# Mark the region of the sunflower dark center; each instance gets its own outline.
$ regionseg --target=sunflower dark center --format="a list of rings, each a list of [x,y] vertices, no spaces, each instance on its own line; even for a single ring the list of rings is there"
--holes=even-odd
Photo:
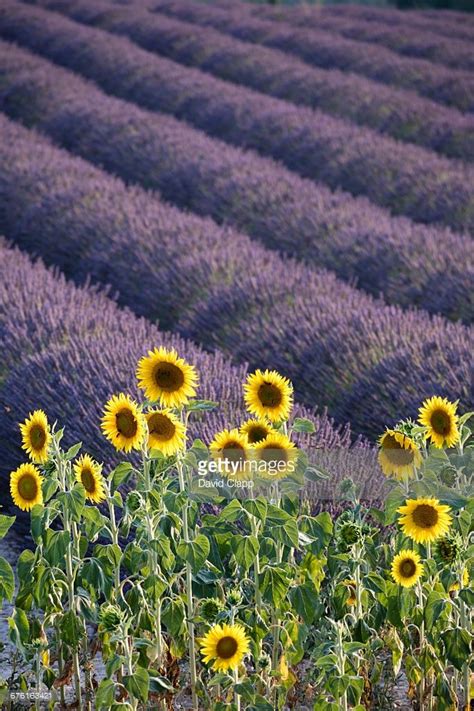
[[[272,462],[288,462],[288,452],[284,448],[276,446],[275,444],[270,444],[264,447],[260,451],[260,458],[267,463]]]
[[[408,578],[412,577],[416,571],[416,565],[414,561],[410,559],[406,559],[401,562],[400,567],[400,572],[403,577]]]
[[[261,403],[265,407],[276,408],[281,404],[282,400],[282,394],[279,388],[273,384],[268,382],[264,382],[258,389],[258,397]]]
[[[177,428],[170,418],[160,413],[153,413],[148,420],[149,433],[161,441],[167,441],[173,438]]]
[[[138,424],[135,416],[131,410],[127,408],[124,408],[117,413],[116,418],[116,425],[118,432],[122,435],[127,438],[131,438],[135,436],[138,428]]]
[[[26,500],[30,501],[35,499],[38,493],[38,484],[35,478],[30,474],[25,474],[18,480],[18,490],[22,498]]]
[[[34,449],[39,450],[43,448],[45,444],[46,440],[46,433],[44,429],[41,425],[38,424],[33,426],[30,430],[30,438],[31,444]]]
[[[232,658],[238,649],[238,642],[234,637],[226,636],[221,638],[217,644],[216,649],[219,658],[224,659],[228,659]]]
[[[448,413],[443,410],[436,410],[432,413],[430,422],[433,429],[436,433],[441,435],[446,436],[450,433],[451,427],[451,419]]]
[[[387,458],[393,464],[401,466],[407,465],[412,463],[414,459],[414,452],[410,449],[405,449],[396,439],[393,435],[388,434],[383,438],[382,447]]]
[[[153,372],[153,377],[157,386],[164,391],[169,392],[173,392],[180,389],[184,382],[184,375],[182,370],[176,365],[171,363],[161,362],[156,365]]]
[[[262,441],[268,435],[268,430],[261,426],[257,425],[251,427],[247,433],[247,436],[250,443],[256,443]]]
[[[81,480],[84,487],[88,493],[92,493],[95,491],[96,485],[95,479],[93,474],[91,470],[87,468],[83,468],[81,472]]]
[[[412,515],[413,522],[419,527],[424,528],[430,528],[436,525],[439,518],[438,513],[434,507],[430,505],[426,504],[420,504],[413,510]]]
[[[222,448],[222,458],[226,460],[238,462],[239,461],[244,461],[246,458],[245,448],[240,444],[242,443],[232,440],[228,440]]]

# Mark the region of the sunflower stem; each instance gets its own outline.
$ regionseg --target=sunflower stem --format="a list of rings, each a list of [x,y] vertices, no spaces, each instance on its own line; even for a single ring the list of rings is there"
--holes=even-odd
[[[468,658],[464,663],[462,669],[464,702],[465,709],[470,710],[470,663]],[[469,623],[466,605],[463,599],[458,597],[460,604],[460,617],[462,628],[470,632],[471,627]],[[462,589],[463,583],[463,569],[461,566],[460,579],[460,589]]]
[[[57,651],[58,663],[58,670],[59,678],[61,679],[63,675],[63,647],[58,623],[55,621],[55,630]],[[65,704],[65,697],[64,684],[61,684],[60,689],[60,701],[62,706],[66,705]]]
[[[235,691],[235,687],[239,682],[239,675],[237,667],[234,671],[234,696],[236,708],[237,711],[240,711],[241,707],[241,698],[239,694]]]
[[[39,711],[41,707],[40,700],[41,673],[41,648],[38,648],[36,655],[35,666],[36,687],[35,692],[36,690],[35,701],[35,707],[36,711]]]
[[[143,463],[145,482],[145,486],[147,499],[145,512],[148,542],[148,566],[151,574],[158,574],[159,568],[157,555],[151,544],[155,537],[155,529],[153,513],[150,510],[150,505],[148,499],[149,492],[151,491],[152,485],[150,474],[150,469],[151,463],[147,456],[145,447],[143,453]],[[155,612],[154,616],[155,626],[155,633],[157,649],[157,658],[159,667],[161,666],[163,650],[161,623],[161,601],[157,599],[155,605]]]

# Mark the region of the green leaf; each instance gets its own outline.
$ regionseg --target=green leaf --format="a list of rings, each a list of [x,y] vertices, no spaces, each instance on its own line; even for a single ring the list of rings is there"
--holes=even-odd
[[[432,591],[428,596],[424,609],[424,618],[427,631],[431,631],[436,622],[442,613],[446,605],[446,600],[445,596],[438,592]]]
[[[69,461],[75,458],[79,452],[82,446],[82,442],[78,442],[69,448],[65,454],[65,459]]]
[[[103,516],[97,507],[93,506],[85,506],[83,512],[84,530],[86,536],[90,542],[100,533],[107,523],[107,519]]]
[[[72,609],[64,613],[60,620],[59,625],[61,633],[61,640],[72,648],[77,648],[81,639],[83,631],[83,626]]]
[[[299,543],[298,528],[295,520],[291,518],[280,526],[275,526],[271,527],[272,539],[289,547],[299,548]]]
[[[315,424],[311,420],[304,418],[295,418],[292,424],[292,428],[294,432],[303,433],[308,433],[310,434],[315,432],[316,430]]]
[[[472,588],[468,587],[460,590],[458,594],[459,598],[461,598],[469,607],[474,608],[474,591]]]
[[[148,593],[152,600],[156,601],[160,598],[167,587],[167,583],[165,579],[155,574],[150,575],[144,580],[143,585],[144,590]]]
[[[36,504],[32,509],[30,514],[30,518],[31,530],[32,536],[35,543],[40,543],[42,538],[42,534],[44,529],[43,522],[43,518],[44,508],[41,504]]]
[[[441,636],[444,642],[446,654],[446,656],[451,663],[460,671],[462,670],[463,666],[470,657],[471,636],[467,630],[458,627],[456,628],[446,630]]]
[[[217,408],[219,404],[218,402],[206,400],[191,400],[184,408],[189,412],[202,412],[211,411]]]
[[[132,474],[133,470],[131,462],[122,462],[110,473],[112,488],[114,490],[127,481]]]
[[[283,568],[266,566],[260,577],[260,586],[264,599],[272,603],[274,607],[277,607],[285,597],[289,586],[289,581],[286,572]]]
[[[11,602],[13,598],[15,587],[14,574],[10,565],[6,559],[0,556],[0,601],[4,599]]]
[[[163,607],[162,614],[162,620],[166,626],[170,634],[175,637],[180,635],[185,616],[184,606],[182,600],[178,598],[177,600],[171,600]]]
[[[95,705],[98,710],[104,709],[109,710],[115,701],[115,682],[111,679],[103,679],[99,685],[96,692],[95,697]]]
[[[397,488],[391,490],[387,496],[385,504],[385,525],[390,525],[394,523],[398,516],[397,511],[399,507],[405,503],[405,497],[404,493]]]
[[[29,580],[31,575],[32,568],[34,563],[35,557],[34,553],[30,550],[26,548],[20,555],[18,559],[16,568],[18,577],[21,582],[25,582]]]
[[[142,703],[146,703],[148,699],[149,687],[149,675],[147,671],[140,667],[138,667],[132,676],[124,676],[123,682],[126,689],[133,698],[142,702]]]
[[[58,494],[57,498],[61,501],[62,505],[66,507],[68,511],[72,521],[79,522],[81,521],[82,512],[85,504],[85,490],[82,484],[77,483],[70,492],[62,492]]]
[[[45,530],[45,543],[44,556],[51,566],[60,566],[64,561],[66,552],[70,542],[70,534],[66,531],[53,531],[50,529]]]
[[[319,596],[314,586],[310,584],[305,584],[303,585],[298,585],[290,590],[289,597],[292,605],[294,609],[306,624],[312,624],[316,616],[321,614],[321,612]]]
[[[155,674],[149,678],[149,690],[153,693],[157,693],[170,692],[175,693],[176,691],[170,682],[164,677],[160,675]]]
[[[246,572],[254,561],[259,549],[259,543],[256,537],[252,536],[248,536],[234,535],[231,540],[231,547],[237,562],[243,569]]]
[[[4,538],[10,528],[16,520],[16,516],[12,516],[0,515],[0,539]]]
[[[243,505],[246,511],[253,516],[263,523],[265,522],[268,507],[267,502],[263,497],[260,496],[255,499],[250,499],[243,501]]]
[[[243,510],[241,503],[238,499],[233,499],[221,512],[219,516],[220,519],[225,521],[234,522],[241,518]]]
[[[210,544],[208,539],[204,535],[200,534],[192,541],[188,542],[181,541],[177,550],[179,556],[189,562],[194,573],[198,572],[202,567],[208,556],[210,549]]]

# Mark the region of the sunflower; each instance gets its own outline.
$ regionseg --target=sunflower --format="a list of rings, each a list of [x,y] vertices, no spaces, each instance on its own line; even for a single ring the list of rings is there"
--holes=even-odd
[[[25,463],[20,466],[10,474],[10,489],[12,498],[14,502],[21,510],[28,511],[38,504],[43,504],[43,498],[41,486],[43,479],[38,469],[33,464]]]
[[[266,370],[265,372],[258,370],[249,376],[244,386],[244,398],[248,411],[259,417],[266,417],[272,422],[276,422],[288,419],[292,407],[293,391],[293,387],[290,381],[282,376],[278,372]]]
[[[422,575],[424,570],[420,557],[417,553],[410,550],[404,550],[395,556],[392,563],[391,572],[393,579],[400,585],[407,588],[414,586]]]
[[[143,389],[148,399],[154,401],[159,401],[163,407],[178,407],[187,403],[191,397],[195,396],[198,383],[198,376],[194,367],[190,365],[183,359],[179,357],[175,350],[170,350],[160,347],[148,352],[147,356],[142,357],[138,364],[136,373],[139,387]]]
[[[469,572],[468,572],[467,568],[464,568],[462,574],[462,588],[466,588],[469,586],[470,580]],[[449,592],[454,592],[460,590],[461,587],[460,582],[454,582],[449,588]]]
[[[86,498],[95,503],[101,503],[105,498],[105,494],[104,485],[101,473],[103,467],[87,454],[85,454],[75,461],[74,469],[76,480],[84,486]]]
[[[267,465],[263,470],[259,467],[259,471],[263,478],[274,479],[280,479],[285,477],[294,471],[298,452],[297,448],[286,435],[278,433],[270,433],[265,439],[257,443],[254,450],[255,458]]]
[[[404,533],[420,544],[433,541],[443,536],[448,532],[452,519],[449,513],[450,506],[440,504],[439,499],[419,498],[408,500],[404,506],[399,507],[398,511],[402,516],[399,521]]]
[[[413,468],[421,465],[422,457],[416,445],[413,440],[402,433],[395,430],[388,429],[380,438],[379,441],[380,450],[378,455],[378,459],[383,472],[387,476],[394,476],[399,479],[405,476],[413,475]]]
[[[177,453],[184,445],[186,440],[184,424],[170,411],[166,410],[155,410],[147,413],[146,418],[149,433],[148,438],[148,445],[150,449],[156,449],[162,452],[166,456],[171,456]]]
[[[102,419],[102,430],[104,434],[112,443],[117,450],[123,450],[126,452],[140,448],[145,432],[144,419],[136,403],[127,395],[120,394],[117,396],[113,396],[107,403],[104,410],[104,415]]]
[[[237,669],[242,661],[243,657],[249,652],[249,639],[246,634],[244,628],[239,624],[216,624],[209,631],[200,641],[200,647],[204,662],[208,663],[213,660],[212,668],[217,671],[224,672]]]
[[[342,584],[348,588],[348,597],[345,603],[349,606],[355,606],[357,601],[356,594],[356,581],[350,579],[346,579],[348,580],[344,580]]]
[[[249,461],[248,440],[237,428],[229,430],[225,429],[216,434],[210,445],[210,450],[213,457],[216,461],[220,472],[226,476],[235,477],[240,479],[247,478],[251,473],[248,466]]]
[[[51,439],[51,434],[46,414],[41,410],[35,410],[25,421],[25,422],[19,425],[22,437],[22,447],[28,454],[32,461],[39,463],[43,463],[47,461],[48,457],[48,449]]]
[[[274,432],[273,428],[266,422],[262,419],[248,419],[240,428],[240,433],[247,438],[249,444],[255,444],[266,438],[270,433]]]
[[[426,435],[437,448],[448,447],[452,447],[459,441],[460,435],[458,428],[457,403],[452,403],[445,398],[437,396],[425,401],[419,411],[419,423],[426,428]]]

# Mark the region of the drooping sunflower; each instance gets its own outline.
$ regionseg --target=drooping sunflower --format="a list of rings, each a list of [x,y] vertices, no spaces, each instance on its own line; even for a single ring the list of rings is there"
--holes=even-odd
[[[98,463],[86,453],[76,460],[74,467],[75,476],[77,481],[84,486],[86,498],[95,503],[101,503],[105,498],[105,493],[104,484],[101,473],[102,469],[102,465]]]
[[[260,418],[267,418],[272,422],[276,422],[288,419],[293,403],[293,387],[290,381],[286,378],[282,376],[276,371],[265,370],[264,372],[258,370],[249,376],[244,386],[244,398],[248,411]]]
[[[452,519],[449,513],[451,508],[446,505],[440,504],[439,500],[434,498],[419,498],[407,500],[406,504],[398,508],[398,512],[403,515],[398,519],[404,533],[418,543],[424,543],[431,542],[443,536],[448,532]]]
[[[208,663],[213,660],[212,668],[217,671],[224,672],[237,669],[250,648],[250,641],[245,632],[244,628],[239,624],[216,624],[209,631],[200,641],[200,648],[204,663]]]
[[[156,449],[162,452],[166,456],[171,456],[177,453],[184,446],[186,438],[185,433],[185,426],[169,409],[155,410],[147,413],[146,418],[148,429],[148,447],[151,449]]]
[[[355,606],[357,601],[356,594],[356,581],[351,579],[345,579],[342,584],[348,588],[348,597],[345,603],[349,606]]]
[[[274,431],[270,425],[262,419],[248,419],[240,428],[240,433],[245,436],[250,444],[255,444],[265,439],[268,435]]]
[[[235,428],[230,430],[225,429],[216,434],[210,445],[210,449],[213,459],[217,462],[220,473],[226,476],[241,479],[250,477],[251,471],[248,465],[249,461],[248,439]]]
[[[470,578],[469,573],[466,567],[464,567],[462,573],[462,588],[466,588],[468,587],[470,582]],[[461,589],[461,586],[459,581],[454,583],[449,587],[449,592],[455,592]]]
[[[187,403],[191,397],[195,396],[198,383],[198,376],[194,367],[190,365],[183,359],[179,357],[175,350],[170,350],[160,347],[148,352],[148,355],[141,358],[138,364],[136,373],[139,387],[143,389],[148,399],[154,401],[159,401],[163,407],[178,407]]]
[[[19,425],[22,437],[22,447],[28,454],[31,460],[37,463],[43,463],[47,461],[48,457],[48,450],[51,439],[51,433],[46,414],[41,410],[36,410],[22,423]]]
[[[127,395],[122,393],[112,397],[107,403],[104,409],[104,414],[101,427],[104,434],[112,443],[117,450],[121,450],[128,452],[134,449],[139,449],[143,440],[145,433],[145,426],[144,419],[136,403]]]
[[[378,455],[378,459],[383,472],[387,476],[393,476],[400,479],[406,476],[413,476],[414,472],[414,467],[419,467],[422,461],[421,453],[413,440],[402,433],[388,428],[385,433],[380,437],[379,442],[380,450]]]
[[[445,398],[435,396],[425,401],[419,410],[419,423],[426,428],[426,438],[431,440],[435,447],[440,448],[444,446],[449,447],[453,446],[458,442],[460,435],[458,427],[457,403],[453,403]]]
[[[41,487],[43,480],[39,470],[32,464],[28,463],[24,463],[10,474],[10,490],[13,501],[21,510],[28,511],[32,509],[35,505],[43,503],[43,497]]]
[[[403,550],[393,558],[391,569],[391,574],[396,583],[404,587],[411,587],[415,585],[424,572],[423,564],[421,562],[420,556],[416,552],[409,550]]]
[[[284,478],[294,471],[298,454],[298,451],[295,445],[285,434],[277,433],[271,433],[263,440],[255,445],[254,451],[254,455],[256,459],[266,464],[265,468],[259,468],[259,472],[262,477],[268,479],[280,479]]]

